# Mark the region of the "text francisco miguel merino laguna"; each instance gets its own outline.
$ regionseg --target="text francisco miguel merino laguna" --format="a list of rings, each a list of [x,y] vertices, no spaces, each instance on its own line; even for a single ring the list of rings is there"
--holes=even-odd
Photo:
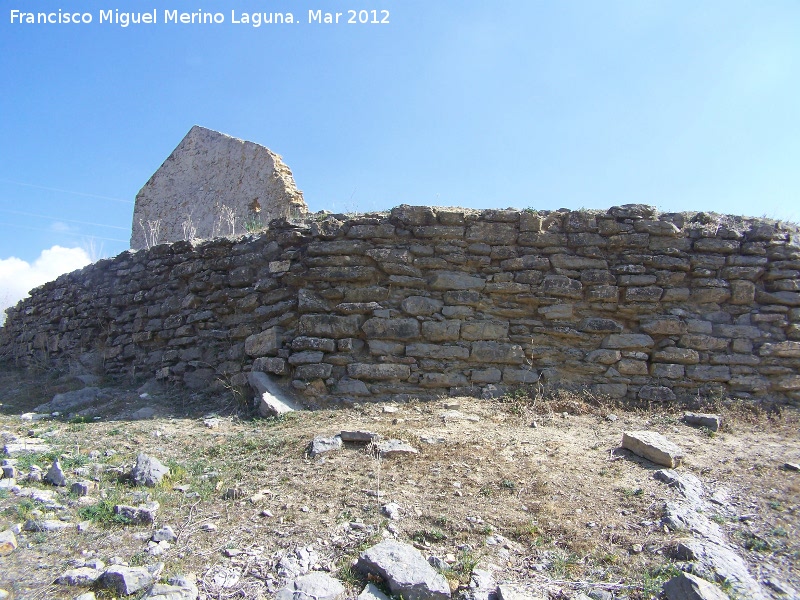
[[[209,25],[229,23],[234,24],[245,24],[255,27],[270,24],[290,24],[303,22],[291,12],[255,12],[251,13],[231,10],[229,21],[222,12],[209,12],[199,9],[192,12],[184,12],[168,9],[139,12],[123,12],[118,9],[97,11],[97,21],[93,12],[73,12],[61,9],[48,12],[27,12],[16,9],[10,9],[10,20],[11,24],[30,25],[46,25],[50,24],[83,25],[95,23],[117,25],[121,27],[145,24],[204,24]],[[326,24],[389,24],[389,10],[347,10],[340,12],[327,12],[320,10],[308,10],[307,23]]]

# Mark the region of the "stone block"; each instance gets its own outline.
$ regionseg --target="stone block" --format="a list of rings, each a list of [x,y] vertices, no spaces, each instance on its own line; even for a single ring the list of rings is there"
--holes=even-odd
[[[670,222],[666,221],[639,220],[634,222],[634,230],[639,233],[647,233],[653,235],[657,235],[675,237],[680,234],[680,229]]]
[[[293,351],[310,350],[315,350],[330,353],[336,351],[336,341],[332,339],[304,336],[298,336],[293,339],[291,343],[291,347]]]
[[[544,318],[552,320],[559,319],[571,319],[573,316],[573,305],[569,304],[558,304],[550,306],[540,307],[536,311]]]
[[[685,367],[681,364],[659,363],[654,363],[650,365],[650,375],[654,377],[672,379],[682,379],[685,375]]]
[[[543,279],[540,289],[544,294],[553,296],[579,299],[582,298],[583,285],[580,281],[561,275],[548,275]]]
[[[730,597],[714,584],[708,581],[690,573],[683,572],[669,580],[664,584],[662,589],[666,600],[729,600]]]
[[[403,379],[410,377],[410,369],[409,365],[384,363],[380,364],[358,363],[352,363],[347,366],[347,371],[349,376],[354,379],[382,380]]]
[[[286,360],[278,357],[262,357],[256,359],[253,363],[252,370],[281,375],[286,373]]]
[[[664,386],[650,385],[641,387],[637,395],[639,399],[650,402],[668,402],[673,401],[677,398],[674,393],[670,388]]]
[[[730,340],[702,334],[686,334],[680,337],[679,343],[681,347],[704,351],[722,351],[727,350]],[[679,361],[670,361],[673,362],[681,362]]]
[[[629,450],[635,454],[658,464],[673,468],[680,466],[685,454],[681,448],[656,432],[646,431],[624,432],[622,442],[622,448]]]
[[[428,341],[433,342],[458,341],[460,334],[461,320],[449,319],[444,321],[426,321],[422,323],[422,338]]]
[[[607,383],[603,384],[597,384],[593,387],[597,394],[612,398],[624,398],[627,394],[628,388],[627,384],[619,383]]]
[[[523,256],[509,259],[501,261],[500,266],[503,271],[536,270],[546,271],[550,269],[551,263],[548,257],[536,255],[525,255]]]
[[[331,364],[325,363],[321,363],[317,364],[304,364],[294,369],[294,378],[307,381],[318,379],[325,379],[330,377],[333,368]]]
[[[408,314],[416,316],[429,316],[439,312],[444,304],[441,300],[420,296],[410,296],[402,301],[401,306],[403,310]]]
[[[367,344],[368,344],[370,354],[376,356],[385,356],[389,355],[398,356],[403,355],[405,351],[405,344],[398,342],[380,340],[368,340]]]
[[[523,364],[525,356],[521,346],[512,344],[489,341],[477,341],[472,343],[472,347],[470,359],[476,362],[485,363]]]
[[[765,357],[798,358],[800,358],[800,341],[783,341],[785,342],[773,343],[766,343],[761,346],[759,350],[759,355]]]
[[[619,323],[611,319],[606,318],[591,317],[582,320],[578,327],[579,331],[590,332],[619,333],[623,331],[623,326]]]
[[[452,387],[467,386],[468,384],[467,378],[462,373],[424,373],[420,380],[419,385],[424,388],[431,388]]]
[[[659,302],[665,289],[657,286],[648,286],[646,287],[627,287],[625,290],[625,300],[628,302]]]
[[[360,327],[363,320],[362,316],[356,315],[341,316],[326,314],[305,314],[300,316],[298,324],[298,331],[301,336],[331,338],[338,339],[352,337],[359,337],[360,333]]]
[[[432,290],[446,291],[447,290],[482,290],[485,286],[486,282],[483,278],[470,275],[461,272],[445,271],[441,271],[433,274],[429,280],[429,285]]]
[[[433,209],[427,206],[412,206],[404,204],[391,209],[391,219],[399,222],[404,225],[411,226],[432,225],[437,223],[436,215]]]
[[[693,250],[700,252],[705,252],[723,254],[731,254],[738,251],[741,245],[739,241],[735,240],[729,240],[717,238],[702,238],[694,241]]]
[[[539,375],[536,370],[529,368],[514,368],[506,367],[503,371],[503,375],[502,380],[504,384],[511,385],[527,385],[536,383],[539,379]]]
[[[371,393],[364,382],[356,379],[352,379],[349,377],[344,377],[338,381],[334,389],[334,393],[342,395],[359,396],[369,396]]]
[[[278,327],[272,327],[263,332],[250,335],[244,342],[244,351],[250,356],[266,356],[269,354],[276,354],[283,343],[283,330]]]
[[[413,318],[399,318],[395,319],[387,318],[371,318],[366,321],[362,327],[363,332],[368,338],[377,339],[400,340],[404,341],[418,339],[420,335],[420,324],[418,320]]]
[[[471,382],[476,383],[497,383],[501,381],[502,373],[498,368],[489,368],[487,369],[474,369],[471,371],[470,378]]]
[[[319,363],[323,360],[324,354],[323,352],[314,350],[306,350],[304,351],[296,352],[290,355],[288,360],[289,364],[294,365],[314,364]]]
[[[620,374],[629,376],[644,375],[648,375],[648,369],[647,362],[642,360],[629,359],[625,358],[618,362],[615,367]]]
[[[606,365],[610,365],[616,363],[623,357],[619,350],[603,349],[600,349],[588,352],[585,358],[586,362],[592,362]]]
[[[554,268],[570,270],[599,269],[608,269],[608,262],[604,259],[598,259],[566,254],[554,254],[550,256],[550,262]]]
[[[687,329],[686,323],[678,317],[665,316],[654,319],[645,321],[640,324],[640,328],[645,332],[652,335],[680,335],[686,333]]]
[[[445,346],[436,344],[414,343],[406,347],[406,355],[419,358],[429,358],[447,360],[465,360],[469,358],[469,348],[458,346]]]
[[[617,302],[619,297],[619,287],[612,285],[600,285],[589,287],[587,293],[587,300],[591,301],[612,302]]]
[[[686,412],[683,417],[684,422],[690,425],[704,427],[716,432],[720,429],[722,423],[722,419],[719,415],[713,414],[702,413]]]
[[[493,223],[479,222],[471,225],[467,228],[466,239],[469,242],[482,242],[491,245],[510,245],[516,243],[518,232],[516,225],[509,223]]]
[[[694,365],[686,367],[686,376],[690,379],[697,381],[708,382],[725,382],[730,380],[731,376],[730,368],[726,366]]]
[[[634,349],[647,349],[653,347],[654,341],[648,334],[610,334],[602,341],[602,348],[609,349],[631,350]]]
[[[508,337],[509,325],[507,321],[486,320],[463,322],[460,329],[462,339],[467,341],[488,340],[500,340]]]

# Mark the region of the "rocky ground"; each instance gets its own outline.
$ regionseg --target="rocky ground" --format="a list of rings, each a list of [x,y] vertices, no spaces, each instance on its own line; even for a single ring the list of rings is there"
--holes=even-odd
[[[15,598],[125,597],[176,598],[334,598],[338,581],[347,597],[357,597],[369,582],[374,596],[387,591],[411,600],[457,596],[474,600],[493,598],[656,598],[665,583],[686,569],[717,583],[712,588],[727,597],[797,598],[800,587],[800,471],[800,420],[795,410],[767,411],[726,404],[698,407],[723,417],[720,431],[683,423],[684,407],[622,407],[579,396],[522,393],[490,402],[463,398],[424,403],[359,405],[337,411],[295,412],[276,419],[250,419],[239,391],[207,397],[135,382],[72,377],[48,371],[22,372],[0,367],[0,428],[6,461],[0,485],[0,588]],[[624,431],[655,431],[683,450],[682,465],[669,470],[620,447]],[[408,566],[418,558],[423,557],[409,583],[385,564],[395,552],[413,552],[398,559]],[[716,563],[714,552],[731,552]]]

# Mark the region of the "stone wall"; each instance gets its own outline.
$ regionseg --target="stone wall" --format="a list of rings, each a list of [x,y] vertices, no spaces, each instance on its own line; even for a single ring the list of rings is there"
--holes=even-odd
[[[530,383],[584,388],[612,397],[656,402],[716,393],[797,403],[800,398],[800,236],[796,228],[769,221],[700,214],[657,214],[650,206],[628,205],[603,212],[444,209],[403,205],[387,213],[347,219],[342,215],[318,215],[301,226],[277,221],[259,237],[220,238],[198,244],[180,242],[122,254],[49,282],[12,310],[0,335],[6,354],[20,362],[85,360],[86,356],[101,356],[106,372],[147,375],[199,389],[220,384],[244,386],[250,369],[269,373],[314,406],[351,399],[426,398],[449,394],[491,396]]]
[[[162,242],[211,238],[261,229],[273,219],[302,216],[308,211],[302,194],[296,187],[291,171],[278,155],[261,145],[239,139],[195,125],[136,196],[132,226],[131,249],[147,248]]]

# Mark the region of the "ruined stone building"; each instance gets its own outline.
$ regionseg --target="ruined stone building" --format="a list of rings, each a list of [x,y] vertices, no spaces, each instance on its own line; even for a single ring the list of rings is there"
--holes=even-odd
[[[131,249],[146,248],[161,243],[239,234],[260,229],[275,218],[300,216],[308,211],[301,192],[297,189],[291,171],[278,155],[261,145],[229,136],[200,126],[194,126],[170,155],[137,194],[132,223]]]

